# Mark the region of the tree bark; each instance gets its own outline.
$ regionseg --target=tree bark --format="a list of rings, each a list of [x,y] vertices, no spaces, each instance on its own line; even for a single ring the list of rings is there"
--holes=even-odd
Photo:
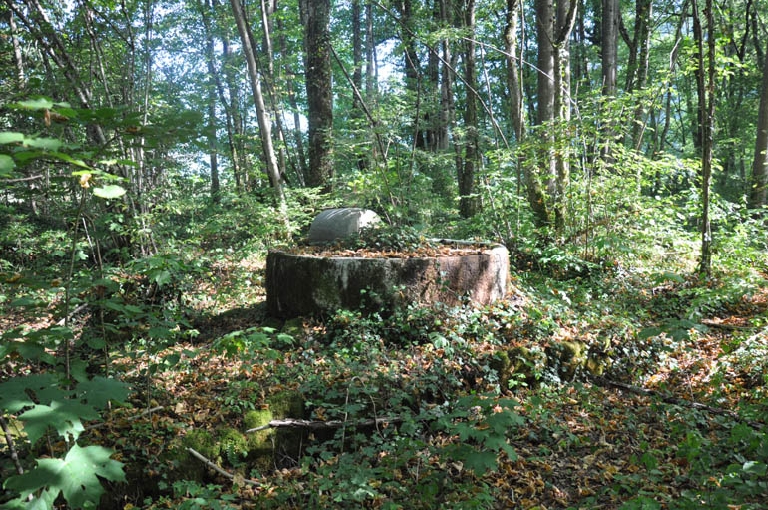
[[[553,206],[555,217],[555,227],[558,232],[562,232],[565,225],[567,189],[570,183],[570,144],[569,135],[571,111],[570,48],[569,40],[575,23],[578,4],[578,0],[558,0],[556,14],[555,39],[553,45],[555,70],[554,103],[555,119],[557,126],[555,133],[555,141],[556,145],[555,160],[556,177],[554,189]]]
[[[705,35],[702,25],[699,7],[699,0],[693,0],[692,4],[694,40],[697,48],[698,70],[696,74],[697,82],[698,110],[700,120],[701,162],[701,251],[699,266],[699,274],[708,278],[711,272],[711,250],[712,238],[709,213],[710,205],[710,185],[712,168],[713,148],[714,113],[715,43],[713,33],[713,25],[712,0],[706,0],[705,15],[707,23],[707,30]],[[705,36],[707,40],[707,52],[704,48]]]
[[[758,114],[756,139],[753,163],[752,168],[752,178],[751,188],[749,196],[749,204],[750,208],[757,209],[768,205],[768,58],[764,58],[763,73]]]
[[[615,95],[617,82],[618,32],[619,17],[620,13],[618,0],[602,0],[602,16],[601,21],[602,35],[601,39],[602,87],[603,95],[610,97]]]
[[[14,64],[16,68],[17,85],[20,90],[25,88],[26,82],[23,56],[22,55],[21,46],[18,37],[14,13],[10,9],[7,13],[13,48],[14,56]]]
[[[288,223],[284,190],[271,137],[271,126],[265,106],[255,53],[255,46],[250,36],[241,0],[231,0],[231,5],[242,43],[248,69],[256,110],[261,142],[267,169],[267,173],[272,187],[274,191],[277,204],[284,223]]]
[[[551,197],[554,193],[554,180],[556,173],[554,154],[555,139],[553,130],[554,114],[555,81],[554,40],[555,13],[553,0],[536,0],[534,5],[535,11],[537,46],[536,115],[535,120],[538,143],[535,161],[530,161],[527,166],[529,174],[528,183],[537,182],[542,189],[541,198],[545,200],[541,203],[531,203],[537,228],[546,228],[551,224],[547,194]],[[529,202],[532,197],[529,189]]]
[[[331,61],[330,20],[330,0],[300,0],[300,7],[306,30],[304,39],[305,61],[305,75],[308,109],[309,165],[306,181],[309,186],[320,187],[330,192],[331,180],[334,174],[333,163],[333,145],[332,140],[333,106]]]
[[[469,218],[475,215],[479,209],[479,202],[475,189],[477,166],[479,159],[479,132],[477,99],[475,94],[477,79],[475,54],[476,44],[474,40],[475,20],[475,0],[465,0],[463,14],[463,26],[469,31],[469,35],[464,42],[464,77],[466,88],[466,101],[464,115],[464,126],[466,134],[464,139],[463,154],[459,159],[458,167],[459,211],[462,217]]]
[[[218,73],[215,64],[215,43],[210,18],[207,11],[212,8],[209,2],[204,3],[200,1],[198,5],[203,22],[206,37],[205,46],[205,55],[208,72],[208,82],[207,86],[208,100],[208,123],[206,135],[208,140],[211,184],[211,199],[214,204],[220,203],[221,195],[219,173],[216,108],[217,90],[217,79]]]

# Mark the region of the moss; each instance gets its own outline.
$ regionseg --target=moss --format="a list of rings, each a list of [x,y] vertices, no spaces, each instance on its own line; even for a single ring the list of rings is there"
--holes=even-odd
[[[185,436],[174,440],[164,454],[161,460],[173,466],[169,473],[169,480],[185,479],[203,482],[207,468],[200,460],[192,456],[187,449],[191,448],[212,461],[217,462],[220,451],[218,442],[208,430],[195,429],[188,432]]]
[[[587,345],[581,342],[569,341],[564,341],[551,345],[547,353],[550,358],[550,363],[555,367],[562,378],[569,380],[573,378],[579,369],[585,366],[587,362]]]
[[[262,451],[272,452],[273,445],[274,429],[267,428],[263,430],[248,433],[248,448],[249,452]],[[270,409],[251,410],[244,416],[244,427],[248,430],[260,427],[266,425],[273,419],[273,415]]]
[[[298,459],[303,438],[303,432],[299,429],[276,429],[268,428],[263,430],[247,433],[248,462],[250,467],[260,472],[272,470],[280,459]],[[264,409],[249,411],[244,417],[243,425],[247,430],[267,425],[270,421],[289,418],[302,418],[304,414],[304,400],[299,392],[293,391],[283,391],[269,397]]]
[[[220,430],[218,434],[219,440],[219,446],[221,454],[230,464],[235,465],[239,464],[248,454],[249,448],[248,440],[245,435],[233,428],[228,427]]]
[[[216,459],[218,456],[220,451],[219,444],[208,430],[194,429],[189,432],[182,440],[182,446],[185,448],[192,448],[204,456],[210,459]]]
[[[299,392],[287,390],[276,393],[268,398],[267,402],[274,419],[295,418],[302,418],[304,414],[304,400]]]

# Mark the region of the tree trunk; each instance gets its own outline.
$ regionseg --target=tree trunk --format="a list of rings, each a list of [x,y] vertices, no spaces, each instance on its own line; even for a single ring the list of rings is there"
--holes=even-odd
[[[699,265],[699,274],[708,278],[711,272],[711,250],[712,238],[709,213],[710,205],[710,187],[713,151],[714,109],[715,49],[715,43],[713,35],[713,27],[712,0],[706,0],[705,14],[707,23],[707,51],[704,50],[705,36],[702,26],[699,8],[699,0],[693,0],[693,26],[694,38],[697,48],[698,70],[696,74],[697,82],[698,110],[700,119],[701,161],[701,244],[701,253]]]
[[[271,137],[271,124],[267,114],[263,97],[255,52],[255,46],[250,36],[244,10],[240,0],[231,0],[233,13],[242,42],[255,103],[261,141],[269,179],[274,191],[277,204],[284,223],[288,223],[284,190]]]
[[[569,39],[574,26],[577,12],[578,0],[559,0],[557,4],[554,49],[555,79],[554,94],[554,109],[557,126],[555,132],[556,147],[555,160],[556,176],[554,189],[553,206],[555,217],[555,228],[559,233],[564,229],[567,203],[566,199],[567,189],[570,183],[570,145],[569,134],[571,114],[570,51]]]
[[[306,29],[304,40],[305,60],[305,74],[308,110],[309,166],[306,181],[309,186],[321,187],[329,192],[333,175],[333,151],[332,134],[333,110],[330,28],[330,0],[300,0],[301,13]]]
[[[617,82],[617,68],[618,30],[620,10],[619,9],[619,0],[602,0],[602,11],[601,26],[602,30],[601,39],[602,87],[603,95],[610,97],[615,95]]]
[[[545,200],[541,203],[531,203],[537,228],[547,227],[552,223],[549,214],[547,200],[544,189],[550,197],[554,194],[554,181],[556,173],[554,150],[555,139],[553,130],[554,116],[555,78],[554,43],[555,12],[553,0],[535,0],[535,10],[537,45],[536,115],[535,120],[538,142],[535,161],[529,161],[526,167],[529,174],[528,183],[538,182],[542,189],[541,198]],[[533,198],[529,189],[529,201]]]
[[[292,68],[286,63],[284,67],[285,83],[285,92],[293,117],[293,125],[292,134],[296,152],[295,157],[298,167],[297,177],[301,186],[306,185],[305,178],[308,174],[307,160],[304,147],[304,143],[301,125],[301,117],[294,87],[294,82],[296,75]],[[284,55],[288,55],[288,46],[285,35],[286,31],[282,23],[282,17],[278,16],[276,22],[278,29],[278,41],[280,48],[280,52]]]
[[[215,43],[208,10],[212,7],[210,3],[199,2],[198,7],[200,11],[206,36],[205,47],[205,55],[208,72],[208,123],[206,136],[208,140],[211,184],[211,199],[214,204],[220,203],[221,192],[219,175],[218,156],[217,124],[216,117],[217,81],[218,73],[215,64]]]
[[[459,158],[458,177],[458,183],[460,202],[459,210],[462,217],[469,218],[473,216],[478,212],[479,204],[475,189],[476,174],[479,157],[479,135],[478,114],[476,93],[477,83],[475,54],[476,44],[474,40],[475,18],[475,0],[466,0],[464,5],[463,20],[464,27],[469,31],[469,35],[464,42],[464,64],[466,92],[466,102],[464,116],[464,126],[466,133],[464,141],[463,156]]]
[[[7,13],[13,48],[14,56],[14,64],[16,68],[17,86],[19,90],[23,90],[26,84],[24,64],[21,48],[17,33],[17,29],[15,21],[15,17],[13,12],[9,10]]]
[[[749,204],[750,208],[756,209],[764,207],[768,204],[768,58],[764,58],[763,73],[759,107],[758,114],[756,139],[753,164],[752,167],[752,185],[749,197]]]
[[[518,57],[517,32],[517,22],[520,6],[520,0],[507,0],[505,39],[505,46],[507,70],[507,85],[510,96],[510,115],[515,138],[518,144],[522,143],[525,130],[525,114],[523,102],[523,92],[520,84],[522,80],[521,74],[522,70],[522,54]]]

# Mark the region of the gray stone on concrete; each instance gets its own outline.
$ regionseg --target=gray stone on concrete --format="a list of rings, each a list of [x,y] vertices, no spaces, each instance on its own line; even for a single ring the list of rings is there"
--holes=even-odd
[[[308,242],[311,244],[321,244],[332,243],[354,234],[358,234],[363,228],[370,227],[380,222],[380,217],[373,211],[361,208],[337,208],[322,211],[313,221],[310,227],[308,235]]]

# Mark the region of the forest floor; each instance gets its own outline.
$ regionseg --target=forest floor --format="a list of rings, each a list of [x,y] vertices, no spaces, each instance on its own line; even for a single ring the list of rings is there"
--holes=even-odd
[[[719,308],[682,333],[636,334],[644,325],[655,324],[653,313],[630,334],[615,335],[616,321],[557,313],[543,336],[536,328],[541,319],[520,301],[481,311],[466,311],[464,322],[411,311],[384,328],[357,316],[337,317],[327,323],[307,319],[285,325],[265,317],[260,279],[263,261],[252,259],[221,264],[214,280],[199,283],[192,325],[197,335],[158,352],[137,352],[111,360],[111,370],[133,383],[131,405],[108,412],[105,422],[86,427],[87,442],[115,448],[117,459],[125,462],[130,486],[113,486],[107,507],[264,508],[272,501],[275,507],[399,508],[413,496],[413,508],[697,508],[766,508],[765,437],[768,430],[768,341],[765,324],[768,317],[768,288],[761,288],[737,302]],[[328,455],[318,454],[320,441],[312,433],[303,437],[302,453],[311,452],[314,465],[296,457],[274,460],[274,469],[256,471],[241,458],[220,454],[209,459],[218,469],[199,461],[201,485],[178,485],[179,459],[173,455],[180,439],[196,430],[246,430],[245,414],[267,406],[270,396],[295,390],[314,402],[305,418],[315,421],[351,420],[350,394],[370,413],[371,394],[397,395],[381,385],[390,384],[419,397],[422,408],[440,407],[442,377],[456,377],[456,394],[482,394],[494,390],[513,405],[520,422],[505,434],[515,452],[499,451],[493,468],[477,471],[444,453],[461,435],[431,430],[423,432],[424,443],[408,451],[414,456],[389,464],[385,475],[379,468],[394,450],[385,446],[395,424],[367,451],[364,437],[347,446],[343,438]],[[485,368],[495,353],[507,347],[498,335],[517,345],[529,330],[537,343],[610,337],[614,352],[647,359],[625,362],[621,370],[578,371],[553,383],[537,381],[542,374],[529,372],[501,387]],[[394,345],[385,330],[430,338],[431,323],[446,338],[451,330],[469,345],[410,342]],[[675,287],[650,288],[635,296],[656,311],[659,299],[674,304]],[[373,405],[374,417],[399,418],[396,404]],[[363,488],[346,487],[337,480],[367,470]],[[355,449],[357,468],[343,465],[344,448]],[[636,345],[631,349],[617,345],[631,337]],[[4,317],[7,324],[24,318]],[[430,475],[437,483],[424,484]]]

